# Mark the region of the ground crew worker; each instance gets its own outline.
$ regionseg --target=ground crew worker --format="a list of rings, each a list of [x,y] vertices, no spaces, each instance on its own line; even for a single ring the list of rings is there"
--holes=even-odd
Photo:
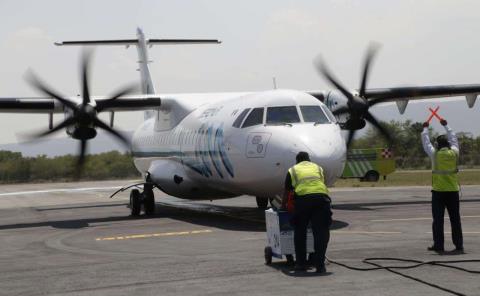
[[[456,252],[463,252],[463,239],[459,209],[459,189],[457,164],[459,153],[459,149],[457,137],[451,128],[447,126],[447,121],[443,119],[439,122],[446,128],[447,135],[438,136],[436,140],[436,150],[429,140],[428,122],[423,123],[422,141],[424,150],[432,160],[432,201],[431,201],[433,221],[432,226],[433,239],[434,243],[428,250],[439,252],[444,252],[444,216],[445,208],[447,208],[450,220],[452,233],[452,238]]]
[[[297,164],[289,169],[286,177],[285,184],[284,205],[286,202],[287,191],[294,191],[294,240],[296,260],[295,271],[303,271],[307,270],[306,261],[306,235],[309,222],[311,223],[314,238],[315,260],[316,273],[325,273],[325,255],[330,236],[329,228],[332,222],[331,201],[328,195],[328,190],[324,182],[324,176],[323,169],[315,163],[311,162],[307,152],[299,152],[296,157]]]

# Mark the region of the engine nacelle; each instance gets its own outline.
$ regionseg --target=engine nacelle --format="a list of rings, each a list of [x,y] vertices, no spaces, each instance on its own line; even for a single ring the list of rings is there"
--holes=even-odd
[[[97,133],[96,129],[91,127],[75,127],[71,128],[67,128],[67,134],[71,136],[73,138],[79,140],[88,140],[96,137]]]

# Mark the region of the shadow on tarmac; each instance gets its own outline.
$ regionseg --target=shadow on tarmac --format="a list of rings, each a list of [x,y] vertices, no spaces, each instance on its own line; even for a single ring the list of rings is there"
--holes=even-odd
[[[274,262],[267,266],[271,267],[281,272],[285,275],[293,277],[319,277],[328,276],[333,274],[332,272],[328,272],[320,274],[318,273],[314,273],[315,269],[311,268],[307,271],[296,271],[294,270],[294,266],[289,264],[285,261],[281,262]]]
[[[264,211],[257,208],[193,204],[183,204],[175,205],[164,203],[156,203],[156,214],[152,216],[146,216],[134,217],[122,215],[118,216],[69,219],[55,220],[44,217],[46,221],[0,225],[0,230],[19,229],[42,227],[51,227],[59,229],[78,229],[90,227],[96,227],[91,224],[101,223],[104,228],[104,223],[146,219],[150,220],[167,218],[192,224],[218,228],[223,230],[236,231],[265,232],[265,215]],[[37,210],[44,212],[57,210],[57,211],[77,209],[98,208],[125,207],[125,204],[118,204],[77,206],[56,208],[41,208]],[[346,222],[334,220],[331,227],[332,230],[343,228],[349,226]],[[104,212],[98,212],[96,214],[101,214]]]

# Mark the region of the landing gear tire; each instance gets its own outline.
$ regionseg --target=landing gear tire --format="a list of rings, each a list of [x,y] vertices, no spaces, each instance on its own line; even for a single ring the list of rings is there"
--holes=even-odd
[[[155,202],[154,195],[152,190],[145,190],[143,194],[144,196],[144,206],[145,214],[149,216],[155,214]]]
[[[256,199],[257,207],[261,210],[266,210],[268,208],[268,204],[269,200],[268,198],[258,197],[256,197]]]
[[[267,265],[271,265],[272,262],[273,252],[271,247],[265,247],[264,251],[265,263]]]
[[[140,215],[141,207],[141,194],[138,189],[133,189],[130,194],[130,206],[131,216],[136,217]]]

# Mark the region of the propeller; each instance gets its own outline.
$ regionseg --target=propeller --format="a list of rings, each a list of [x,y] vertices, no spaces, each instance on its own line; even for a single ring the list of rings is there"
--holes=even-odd
[[[43,82],[32,72],[27,73],[27,80],[33,88],[46,95],[52,97],[64,105],[65,108],[71,110],[71,112],[67,112],[68,116],[60,123],[54,126],[53,128],[30,136],[30,138],[35,139],[41,138],[52,134],[67,128],[67,132],[71,137],[80,141],[77,164],[76,165],[76,175],[80,176],[84,163],[89,140],[95,137],[97,133],[96,128],[101,129],[112,135],[128,147],[130,147],[130,140],[98,118],[98,113],[102,112],[107,104],[102,104],[98,105],[90,95],[89,82],[89,70],[92,51],[84,51],[82,55],[80,71],[81,83],[81,103],[75,102],[63,96]],[[133,85],[122,88],[106,99],[101,102],[110,102],[135,91],[137,87]]]
[[[347,142],[347,147],[350,147],[354,136],[357,130],[362,129],[366,124],[368,122],[378,129],[381,135],[385,137],[389,143],[391,141],[391,137],[388,132],[369,111],[369,108],[379,103],[386,101],[388,99],[369,99],[366,96],[366,90],[371,63],[377,51],[378,46],[370,45],[368,49],[365,57],[361,82],[358,94],[354,94],[347,90],[333,75],[324,62],[320,59],[316,64],[317,69],[321,75],[341,92],[347,99],[347,105],[339,108],[332,113],[337,116],[344,114],[349,114],[349,118],[342,127],[349,130]]]

